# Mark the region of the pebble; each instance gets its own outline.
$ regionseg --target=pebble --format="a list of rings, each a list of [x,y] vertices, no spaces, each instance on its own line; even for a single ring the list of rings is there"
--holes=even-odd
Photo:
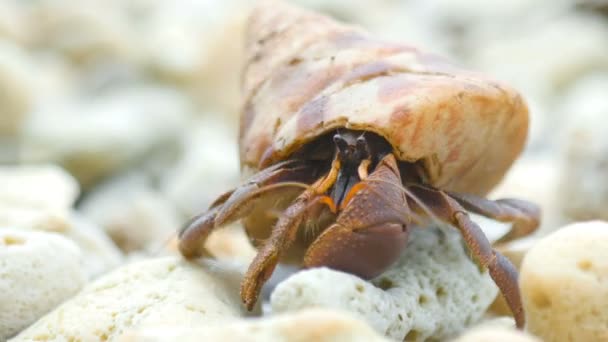
[[[167,88],[142,85],[119,89],[87,99],[53,105],[39,109],[32,113],[24,126],[21,157],[24,162],[52,162],[60,164],[76,177],[84,188],[88,188],[105,177],[127,167],[154,151],[162,152],[162,147],[176,140],[186,123],[190,111],[189,102],[181,95],[175,91]]]
[[[67,3],[60,1],[43,1],[34,3],[29,6],[30,17],[28,22],[31,35],[31,44],[36,47],[55,51],[67,58],[74,64],[89,65],[97,63],[124,63],[135,64],[141,60],[137,36],[129,22],[127,13],[121,11],[119,6],[111,6],[100,1],[87,1],[75,3]]]
[[[70,208],[74,203],[80,192],[78,184],[72,176],[67,173],[61,168],[55,165],[47,164],[48,165],[25,166],[0,166],[0,203],[5,205],[24,206],[39,209],[44,209],[60,211],[64,211]]]
[[[447,339],[459,333],[467,326],[479,320],[497,294],[497,288],[487,273],[481,273],[476,265],[472,263],[463,247],[460,235],[454,231],[444,231],[430,228],[414,229],[410,236],[410,242],[400,260],[383,274],[371,282],[367,282],[355,276],[325,268],[312,269],[299,272],[278,285],[271,296],[271,304],[273,312],[278,313],[295,311],[311,307],[323,307],[348,311],[367,322],[379,333],[393,339],[402,340]]]
[[[152,253],[158,252],[169,239],[174,235],[185,220],[172,203],[151,186],[150,182],[145,175],[126,173],[96,187],[87,195],[79,206],[79,211],[107,233],[121,250],[126,253],[137,251]]]
[[[90,278],[95,277],[119,265],[122,261],[123,257],[120,251],[103,231],[74,210],[73,206],[80,192],[77,181],[61,168],[55,165],[39,165],[35,166],[8,166],[0,167],[0,226],[11,227],[17,229],[52,232],[61,234],[75,242],[82,250],[84,270]]]
[[[0,308],[0,340],[3,341],[17,333],[60,304],[77,293],[84,285],[86,281],[85,273],[81,263],[82,257],[80,250],[73,242],[57,234],[44,232],[26,231],[10,228],[0,225]]]
[[[524,307],[527,318],[526,330],[547,342],[562,341],[608,341],[608,256],[608,223],[603,221],[589,221],[568,225],[540,240],[525,256],[521,267],[520,282]]]
[[[215,325],[246,315],[242,308],[238,290],[245,266],[240,264],[203,261],[197,264],[187,262],[178,257],[169,257],[149,259],[125,265],[87,285],[78,295],[67,301],[16,336],[12,342],[38,340],[55,341],[78,340],[82,341],[101,340],[113,340],[132,329],[181,325],[185,328],[192,329],[207,325]]]

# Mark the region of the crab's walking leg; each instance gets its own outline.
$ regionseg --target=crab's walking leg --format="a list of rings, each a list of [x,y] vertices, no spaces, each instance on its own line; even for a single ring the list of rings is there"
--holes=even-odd
[[[316,171],[313,165],[295,160],[290,160],[275,165],[261,171],[253,176],[245,183],[235,190],[225,193],[215,200],[208,211],[191,219],[179,232],[179,249],[182,255],[188,258],[195,258],[204,254],[204,242],[214,228],[228,224],[245,216],[254,206],[257,199],[278,188],[271,185],[289,184],[293,182],[311,183]]]
[[[467,194],[453,193],[448,194],[453,198],[467,210],[496,220],[502,222],[512,222],[513,224],[509,232],[499,239],[496,243],[504,243],[530,234],[538,228],[540,220],[541,211],[539,207],[533,203],[522,200],[514,199],[501,199],[493,201],[476,196]]]
[[[511,262],[501,254],[493,249],[487,238],[479,226],[471,220],[465,209],[459,203],[444,192],[430,188],[421,186],[411,186],[407,188],[432,211],[438,218],[451,224],[460,230],[461,234],[466,245],[480,266],[488,269],[491,277],[499,288],[504,296],[514,316],[518,328],[523,328],[525,320],[518,284],[518,275],[517,271]]]
[[[390,153],[379,164],[371,174],[351,188],[340,205],[341,211],[335,223],[325,230],[311,245],[307,251],[304,260],[304,267],[326,266],[336,269],[355,274],[364,278],[371,278],[382,272],[397,259],[406,245],[408,236],[407,221],[410,212],[404,195],[400,188],[401,180],[394,156]]]
[[[281,256],[291,245],[296,238],[298,229],[307,213],[315,204],[320,203],[329,204],[332,211],[335,211],[335,206],[329,197],[323,194],[335,183],[340,166],[339,160],[335,159],[328,175],[319,180],[297,197],[294,201],[282,214],[273,228],[270,236],[261,247],[250,265],[241,285],[241,297],[243,302],[250,311],[257,301],[260,292],[263,285],[271,276]]]

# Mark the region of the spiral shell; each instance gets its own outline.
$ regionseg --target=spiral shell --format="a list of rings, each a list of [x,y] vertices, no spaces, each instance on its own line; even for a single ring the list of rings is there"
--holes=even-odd
[[[240,130],[240,155],[242,167],[253,171],[284,159],[307,143],[328,132],[341,127],[374,132],[382,136],[391,144],[398,159],[409,162],[421,161],[431,185],[447,190],[480,194],[485,194],[498,183],[524,147],[528,129],[528,111],[525,102],[515,90],[486,76],[460,68],[439,57],[407,45],[387,42],[375,38],[361,29],[339,23],[327,17],[279,2],[260,2],[254,9],[248,23],[243,81],[244,102]]]

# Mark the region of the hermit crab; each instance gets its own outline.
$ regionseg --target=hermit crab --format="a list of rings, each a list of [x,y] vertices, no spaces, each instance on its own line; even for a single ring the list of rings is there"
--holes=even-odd
[[[478,225],[469,218],[468,211],[513,224],[500,243],[532,233],[538,225],[540,212],[536,205],[517,199],[488,200],[483,197],[499,182],[524,146],[528,127],[527,107],[519,94],[509,87],[477,73],[463,70],[436,56],[406,45],[384,42],[357,28],[338,23],[327,17],[277,2],[263,2],[255,7],[248,23],[246,46],[247,56],[243,76],[244,102],[240,127],[240,160],[244,172],[251,174],[240,186],[218,197],[207,211],[193,218],[179,233],[179,250],[188,259],[204,254],[203,243],[212,230],[241,219],[251,240],[259,249],[242,282],[241,298],[250,310],[257,300],[262,286],[269,278],[279,262],[298,263],[305,267],[325,266],[370,279],[380,274],[395,261],[405,247],[411,226],[425,227],[430,222],[443,222],[460,231],[466,246],[479,266],[487,270],[505,297],[519,327],[523,326],[524,318],[517,281],[517,271],[507,259],[494,249]]]

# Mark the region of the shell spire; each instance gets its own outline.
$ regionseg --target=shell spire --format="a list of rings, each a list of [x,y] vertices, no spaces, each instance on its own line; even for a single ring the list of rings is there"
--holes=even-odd
[[[249,19],[246,40],[246,54],[242,87],[244,99],[240,130],[241,166],[255,170],[281,160],[320,135],[340,127],[371,131],[384,137],[394,149],[395,155],[402,161],[422,161],[431,184],[447,190],[484,194],[498,183],[524,146],[528,125],[527,107],[517,92],[505,85],[479,74],[462,69],[437,56],[406,45],[379,40],[359,28],[339,23],[330,18],[278,1],[262,1],[255,6]]]

